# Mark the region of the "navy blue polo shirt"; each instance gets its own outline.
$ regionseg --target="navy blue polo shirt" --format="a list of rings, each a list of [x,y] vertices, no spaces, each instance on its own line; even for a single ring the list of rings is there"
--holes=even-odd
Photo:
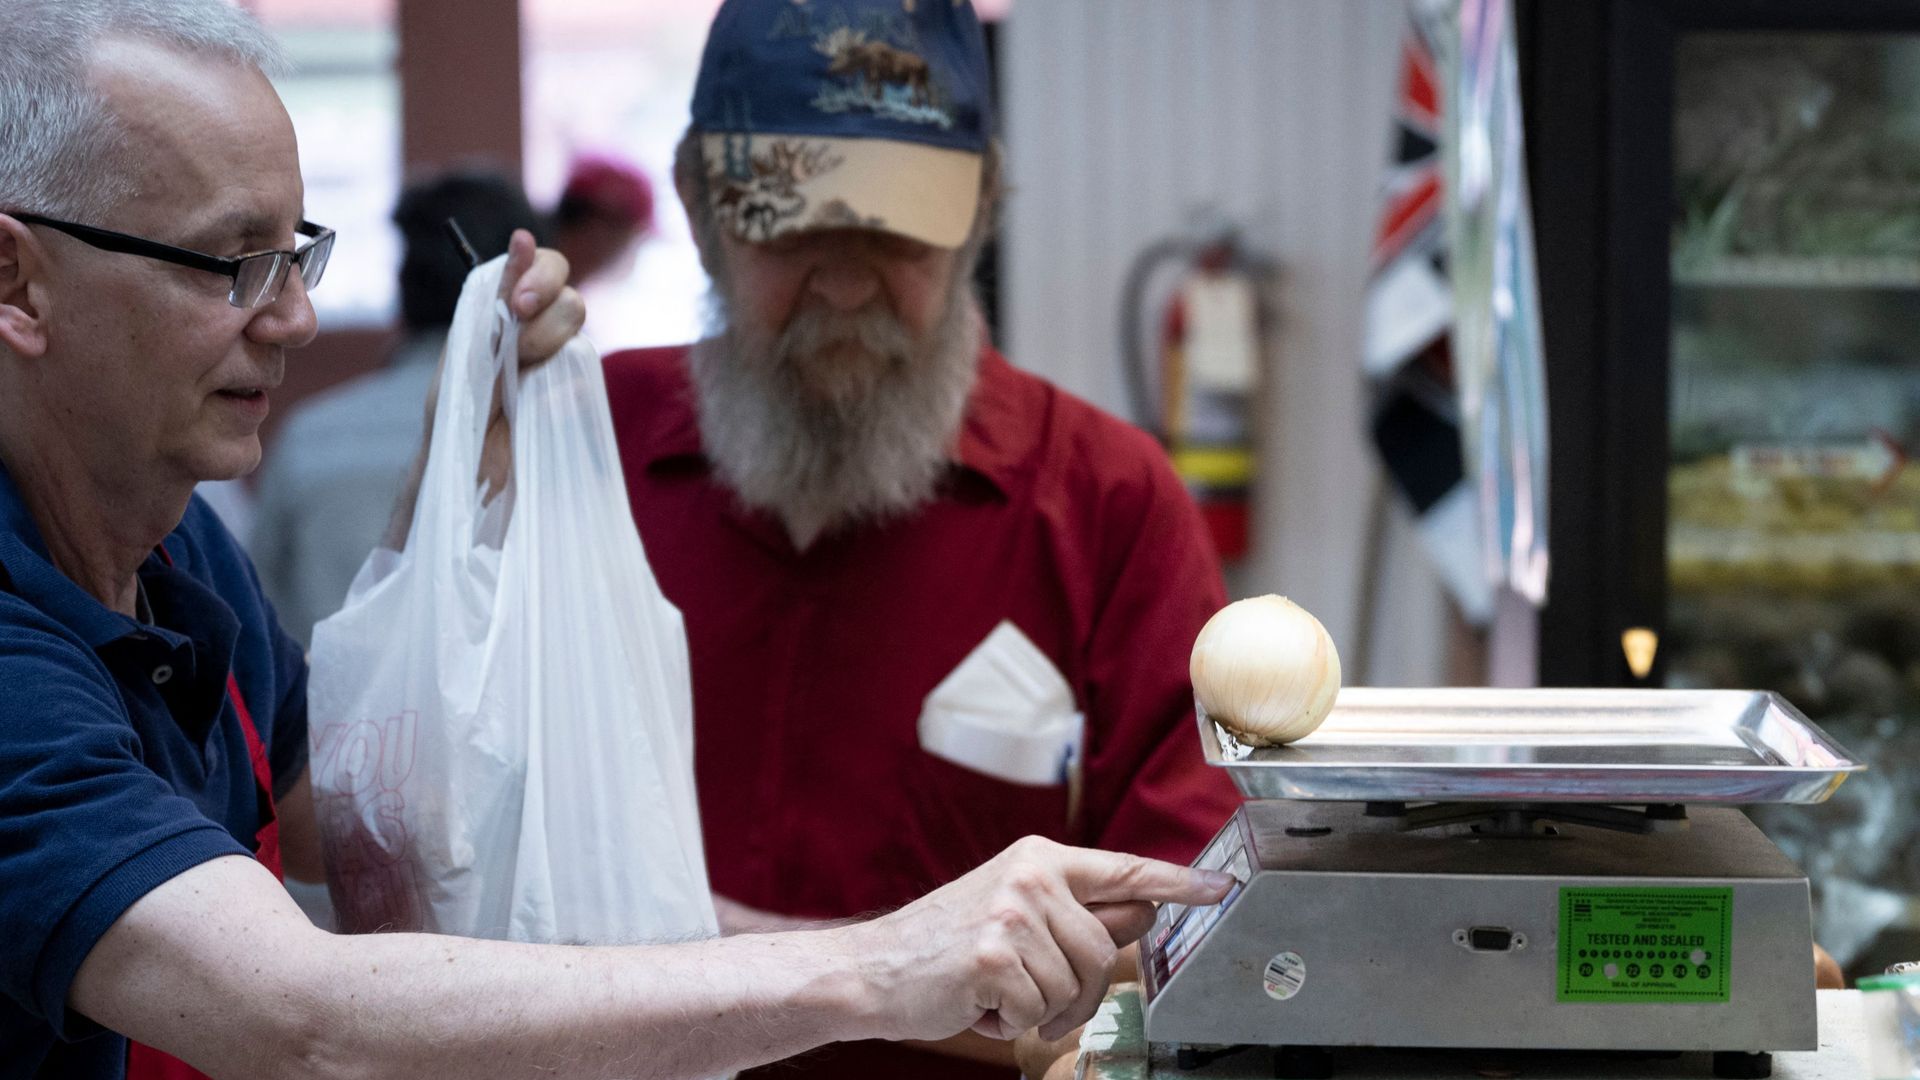
[[[278,795],[298,780],[306,765],[306,673],[303,651],[278,625],[246,555],[204,502],[195,497],[178,527],[163,542],[172,565],[156,553],[138,570],[153,621],[145,624],[110,610],[56,569],[9,473],[0,465],[0,1079],[119,1080],[125,1072],[126,1041],[65,1007],[71,981],[96,941],[133,902],[174,875],[217,856],[252,854],[264,812],[238,715],[225,694],[229,669],[267,746]]]

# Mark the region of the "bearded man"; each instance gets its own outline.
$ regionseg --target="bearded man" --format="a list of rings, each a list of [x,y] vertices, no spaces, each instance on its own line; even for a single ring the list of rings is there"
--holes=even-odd
[[[728,0],[710,32],[674,177],[713,285],[712,334],[697,345],[609,356],[607,378],[635,519],[664,591],[685,613],[694,682],[697,787],[723,927],[759,930],[886,909],[965,872],[1026,833],[1182,861],[1191,858],[1238,804],[1229,783],[1204,763],[1196,740],[1186,662],[1201,624],[1226,601],[1217,565],[1195,510],[1157,445],[1144,434],[1010,365],[988,342],[968,283],[1002,191],[982,33],[969,3],[946,0]],[[895,1046],[841,1045],[783,1067],[780,1076],[1008,1076],[1005,1046],[947,1043],[939,1056]],[[926,63],[893,84],[839,60],[878,45]]]

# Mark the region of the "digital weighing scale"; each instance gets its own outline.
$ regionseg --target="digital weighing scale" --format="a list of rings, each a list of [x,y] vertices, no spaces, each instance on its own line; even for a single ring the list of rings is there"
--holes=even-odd
[[[1279,748],[1247,748],[1199,711],[1202,748],[1248,798],[1194,864],[1229,871],[1240,881],[1216,906],[1163,905],[1142,947],[1145,1032],[1191,1068],[1214,1046],[1274,1045],[1279,1076],[1330,1076],[1333,1048],[1345,1046],[1712,1052],[1718,1076],[1768,1076],[1771,1051],[1817,1047],[1808,879],[1734,804],[1822,802],[1860,765],[1777,694],[1738,691],[1399,689],[1344,689],[1327,721],[1310,737]]]

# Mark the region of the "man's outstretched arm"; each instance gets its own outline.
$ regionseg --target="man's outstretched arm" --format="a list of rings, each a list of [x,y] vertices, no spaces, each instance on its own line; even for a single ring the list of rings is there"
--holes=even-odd
[[[1003,1039],[1037,1026],[1057,1032],[1086,1020],[1099,1002],[1116,943],[1138,936],[1151,921],[1147,901],[1212,902],[1226,883],[1179,866],[1025,840],[971,874],[879,920],[817,931],[755,935],[682,944],[617,947],[538,946],[416,934],[337,936],[314,929],[269,873],[242,857],[217,858],[175,877],[131,906],[91,950],[69,992],[70,1006],[101,1024],[182,1058],[214,1077],[679,1077],[710,1076],[785,1057],[827,1042],[857,1038],[938,1039],[968,1028]]]

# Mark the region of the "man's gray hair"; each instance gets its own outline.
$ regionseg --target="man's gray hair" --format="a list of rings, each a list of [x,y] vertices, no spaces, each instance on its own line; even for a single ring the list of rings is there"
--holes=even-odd
[[[0,0],[0,211],[21,211],[84,221],[99,219],[135,194],[129,170],[120,159],[125,134],[100,94],[89,83],[89,66],[97,45],[105,39],[126,38],[150,41],[185,52],[255,67],[272,76],[288,68],[280,47],[254,19],[227,0]]]

